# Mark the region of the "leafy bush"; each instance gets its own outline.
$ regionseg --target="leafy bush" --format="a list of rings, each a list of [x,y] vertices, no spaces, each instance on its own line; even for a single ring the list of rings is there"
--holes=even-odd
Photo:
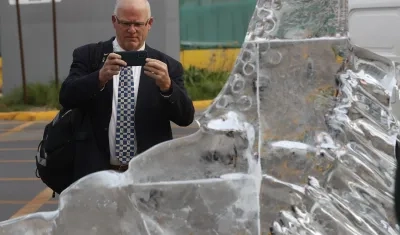
[[[29,109],[35,107],[41,107],[47,109],[59,109],[60,107],[58,100],[60,85],[57,87],[54,82],[46,83],[38,83],[33,83],[27,84],[26,88],[27,102],[24,102],[23,91],[22,87],[15,88],[11,92],[4,96],[0,100],[0,111],[13,111],[24,110]]]
[[[26,91],[27,89],[27,103],[24,105],[23,92],[22,87],[16,88],[6,95],[0,98],[0,111],[14,111],[25,110],[39,107],[43,109],[59,109],[60,107],[58,98],[60,87],[55,85],[55,82],[50,82],[48,83],[33,83],[27,84]],[[227,80],[229,73],[225,72],[212,72],[204,69],[200,69],[193,67],[189,67],[184,73],[185,86],[187,89],[190,97],[194,100],[212,99],[216,97]]]
[[[205,69],[201,69],[193,67],[189,67],[184,74],[185,86],[192,100],[206,100],[215,98],[217,96],[228,79],[229,73],[224,71],[209,71]]]

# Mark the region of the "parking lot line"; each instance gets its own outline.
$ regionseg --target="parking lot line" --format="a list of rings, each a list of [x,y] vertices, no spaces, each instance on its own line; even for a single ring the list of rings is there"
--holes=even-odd
[[[29,203],[31,201],[17,200],[0,200],[0,205],[4,204],[9,205],[24,205]],[[57,200],[51,200],[44,203],[45,204],[57,204],[60,202]]]
[[[43,139],[37,138],[13,138],[11,139],[5,139],[1,140],[0,138],[0,143],[15,142],[17,142],[22,141],[20,142],[29,141],[40,141]]]
[[[12,122],[8,121],[0,121],[0,125],[14,125],[17,123],[10,121]],[[21,123],[20,121],[19,123]]]
[[[4,133],[2,133],[0,134],[0,138],[2,138],[9,135],[14,133],[19,132],[35,123],[36,122],[32,121],[30,122],[26,122],[13,128],[9,130]]]
[[[9,218],[11,219],[14,218],[28,214],[35,212],[38,210],[51,199],[53,191],[49,188],[47,187],[34,198],[26,204],[19,210],[13,215]]]

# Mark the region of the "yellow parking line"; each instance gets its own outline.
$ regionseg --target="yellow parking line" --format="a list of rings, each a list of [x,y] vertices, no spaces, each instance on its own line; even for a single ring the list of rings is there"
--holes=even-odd
[[[43,191],[38,194],[37,196],[27,203],[10,218],[14,218],[17,217],[34,212],[36,212],[43,205],[51,199],[52,195],[52,190],[47,187]],[[17,132],[19,132],[30,126],[36,122],[32,121],[30,122],[26,122],[19,125],[5,132],[0,134],[0,139]],[[34,181],[41,180],[38,178],[0,178],[0,181],[6,182],[15,181]],[[7,150],[10,151],[10,149]]]
[[[0,160],[0,164],[3,163],[33,163],[36,161],[34,160]]]
[[[39,144],[39,140],[40,141],[43,139],[35,138],[19,138],[17,139],[8,139],[0,140],[0,143],[9,142],[15,142],[30,141],[38,141]]]
[[[21,122],[17,122],[16,124],[16,122],[4,121],[0,121],[0,125],[14,125],[20,123],[22,123],[22,120]]]
[[[0,128],[0,132],[6,132],[10,130],[10,128],[6,128],[2,127],[4,128]]]
[[[29,201],[19,200],[0,200],[0,206],[1,204],[5,205],[3,204],[10,205],[19,205],[23,204],[24,205],[28,203],[29,203]],[[48,201],[43,204],[58,204],[58,200],[53,200],[55,201],[50,200],[52,201]]]
[[[9,135],[14,133],[19,132],[35,123],[36,122],[32,121],[30,122],[26,122],[11,129],[4,133],[2,133],[0,134],[0,138],[2,138]]]
[[[23,207],[10,217],[10,219],[18,217],[35,212],[38,210],[51,199],[53,191],[49,188],[47,187],[34,198],[30,201]]]

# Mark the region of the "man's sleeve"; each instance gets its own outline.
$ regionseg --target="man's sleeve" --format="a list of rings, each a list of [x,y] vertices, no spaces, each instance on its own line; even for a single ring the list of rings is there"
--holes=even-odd
[[[173,62],[169,61],[169,75],[171,79],[171,88],[169,92],[159,94],[163,98],[168,107],[167,109],[168,115],[171,121],[180,126],[188,126],[193,122],[194,118],[195,111],[192,100],[189,97],[186,89],[184,85],[184,79],[183,68],[180,62],[174,61]]]
[[[90,65],[91,63],[89,54],[90,54],[89,46],[85,46],[78,48],[73,51],[73,59],[68,76],[62,84],[59,96],[59,102],[63,107],[68,109],[80,107],[89,103],[96,95],[100,91],[99,86],[99,70],[91,72]]]

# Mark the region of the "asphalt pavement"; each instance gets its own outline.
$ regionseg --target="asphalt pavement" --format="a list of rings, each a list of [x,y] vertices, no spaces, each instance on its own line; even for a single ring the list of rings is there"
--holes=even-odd
[[[15,121],[0,121],[0,221],[40,211],[52,211],[57,209],[58,205],[58,196],[51,199],[52,191],[35,176],[35,157],[38,145],[43,134],[43,130],[48,121],[23,122]],[[179,127],[173,124],[173,134],[174,138],[182,137],[196,132],[199,129],[195,121],[190,127]]]

